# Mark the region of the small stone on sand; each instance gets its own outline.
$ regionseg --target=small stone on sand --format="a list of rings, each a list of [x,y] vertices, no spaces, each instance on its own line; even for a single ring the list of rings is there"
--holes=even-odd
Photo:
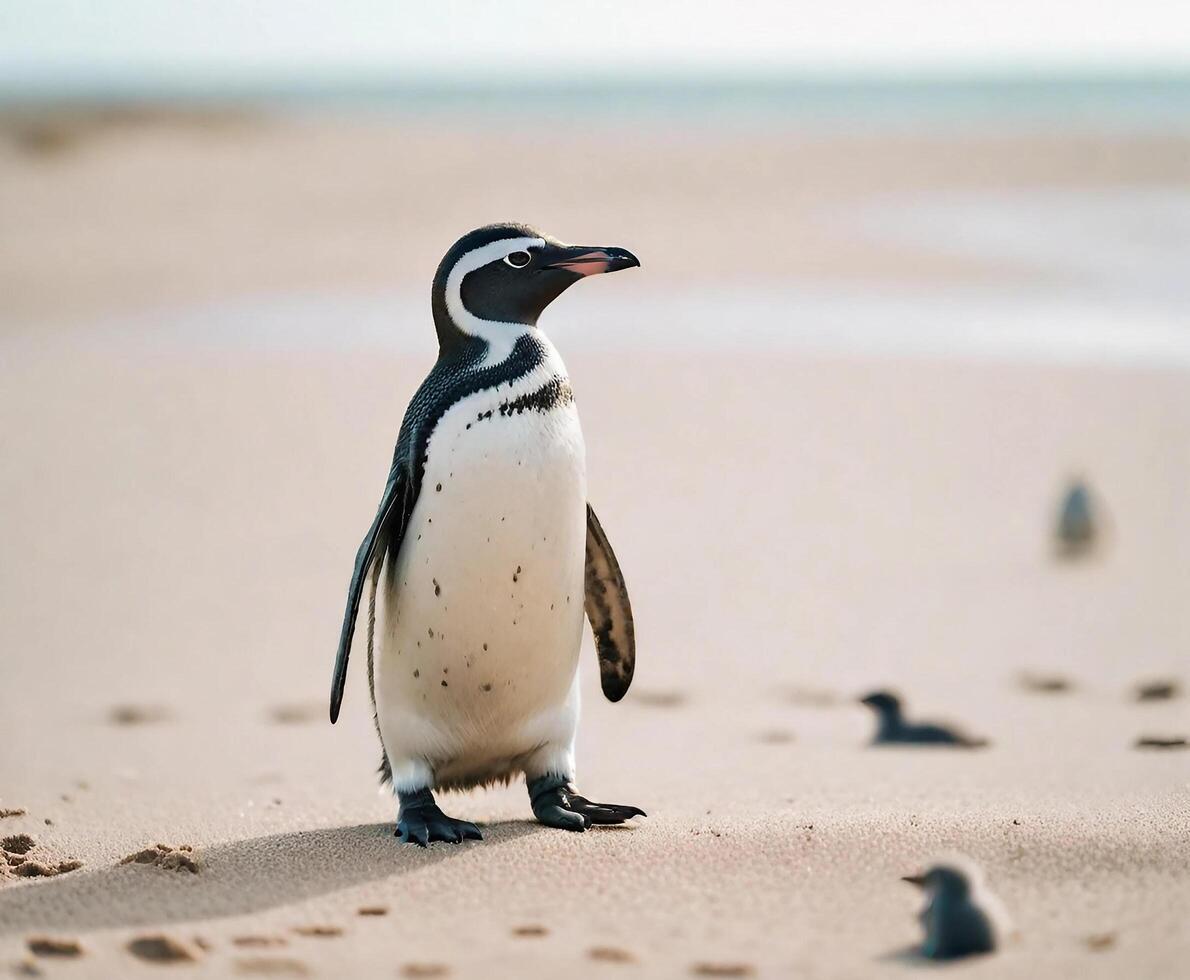
[[[76,939],[42,936],[28,938],[26,945],[30,952],[37,956],[44,957],[56,957],[71,958],[80,956],[84,952],[81,945]]]
[[[520,926],[513,929],[513,935],[518,937],[527,938],[542,937],[548,935],[548,931],[544,926],[533,924]]]
[[[357,915],[369,917],[382,916],[387,915],[389,909],[384,906],[366,906],[358,909]]]
[[[1088,949],[1098,952],[1107,950],[1113,948],[1116,942],[1116,936],[1112,933],[1101,933],[1086,937],[1084,941]]]
[[[163,963],[192,962],[200,958],[200,954],[196,948],[172,937],[162,934],[136,937],[127,944],[128,951],[138,958],[151,962]]]

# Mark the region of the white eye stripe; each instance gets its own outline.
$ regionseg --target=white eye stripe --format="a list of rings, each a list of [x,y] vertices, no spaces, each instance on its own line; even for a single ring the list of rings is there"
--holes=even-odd
[[[502,259],[513,252],[544,247],[544,239],[536,237],[503,239],[477,248],[461,256],[448,276],[445,288],[445,300],[451,319],[460,330],[483,339],[489,343],[485,364],[490,365],[502,361],[510,354],[515,341],[527,328],[519,324],[507,324],[484,320],[471,314],[462,303],[461,288],[463,278],[469,273],[491,262]]]
[[[529,252],[522,250],[518,250],[512,252],[505,256],[503,261],[508,265],[514,268],[519,269],[526,267],[531,262],[532,257]]]

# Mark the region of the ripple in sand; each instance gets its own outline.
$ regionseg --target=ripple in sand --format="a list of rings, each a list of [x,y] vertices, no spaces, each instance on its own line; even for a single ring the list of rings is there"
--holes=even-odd
[[[51,957],[72,958],[81,956],[84,952],[81,945],[76,939],[42,936],[28,938],[26,945],[30,952],[39,957]]]
[[[201,955],[197,948],[172,937],[162,934],[157,934],[137,937],[128,942],[126,949],[133,955],[148,962],[163,963],[194,962],[198,960]]]

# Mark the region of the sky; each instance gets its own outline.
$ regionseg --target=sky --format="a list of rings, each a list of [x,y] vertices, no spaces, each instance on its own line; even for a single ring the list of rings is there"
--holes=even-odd
[[[1174,69],[1190,69],[1190,0],[661,0],[326,0],[0,0],[0,82],[53,80],[62,77],[183,75],[202,78],[393,73],[425,78],[490,76],[526,81],[560,73],[602,75],[619,73],[768,71],[856,73]]]

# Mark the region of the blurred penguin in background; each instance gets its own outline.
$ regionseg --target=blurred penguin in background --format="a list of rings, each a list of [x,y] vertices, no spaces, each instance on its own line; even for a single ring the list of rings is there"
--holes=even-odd
[[[965,748],[981,748],[989,744],[987,739],[973,737],[953,727],[934,723],[914,723],[905,719],[901,700],[899,696],[890,691],[880,690],[867,695],[859,701],[877,714],[877,728],[871,744],[876,745],[902,744],[907,745],[949,746]]]
[[[1088,556],[1094,549],[1101,536],[1090,491],[1085,481],[1076,477],[1070,482],[1062,499],[1054,534],[1056,555],[1061,559],[1072,560]]]
[[[932,866],[924,873],[906,876],[901,879],[922,889],[927,901],[919,916],[925,935],[919,951],[923,957],[935,960],[949,960],[993,952],[1007,930],[1007,920],[998,901],[984,886],[980,869],[969,860],[961,857],[953,857]]]

